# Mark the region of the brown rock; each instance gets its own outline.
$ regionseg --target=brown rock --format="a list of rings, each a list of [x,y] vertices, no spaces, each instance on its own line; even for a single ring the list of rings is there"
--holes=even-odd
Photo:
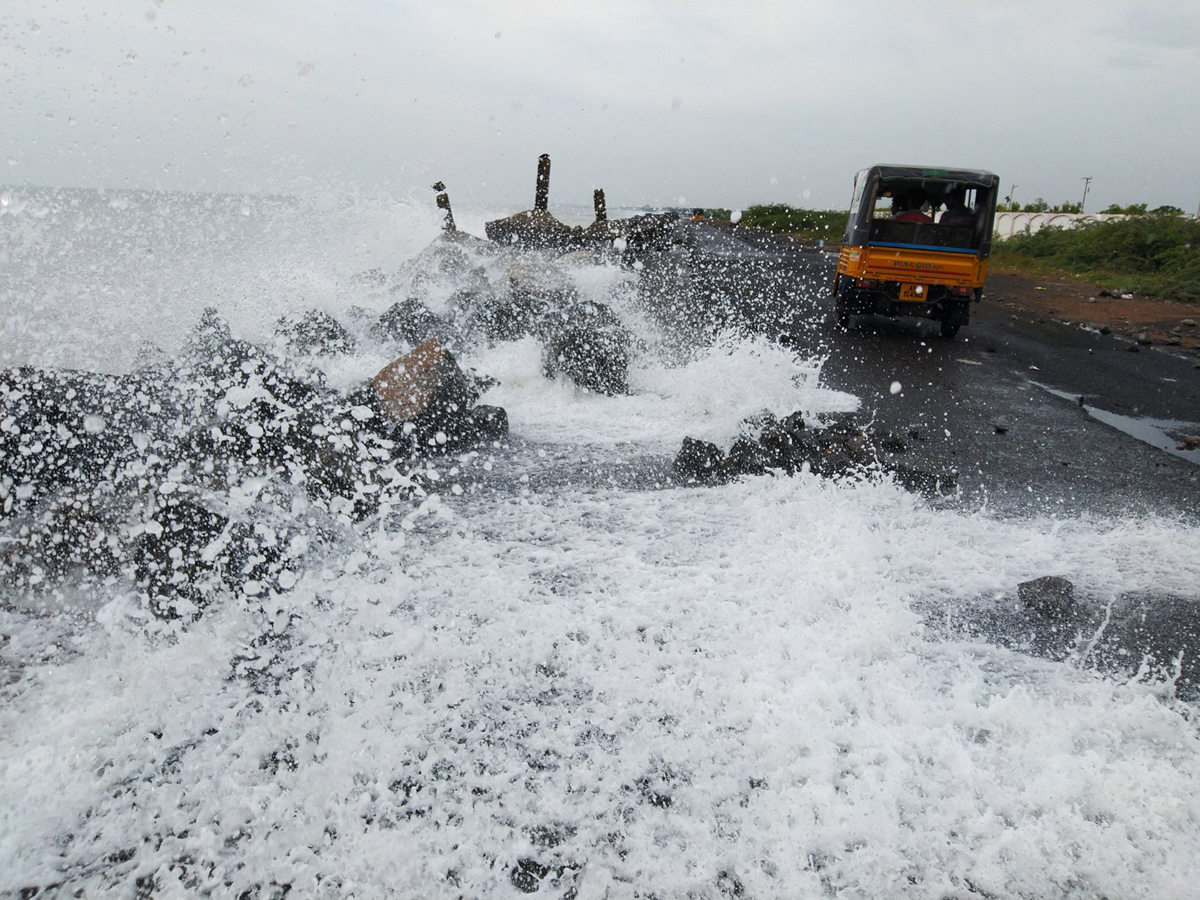
[[[381,370],[371,382],[381,409],[390,417],[399,422],[414,420],[439,401],[444,405],[456,405],[464,412],[477,397],[473,396],[468,382],[450,353],[444,348],[436,337],[423,341],[409,354],[398,359]]]

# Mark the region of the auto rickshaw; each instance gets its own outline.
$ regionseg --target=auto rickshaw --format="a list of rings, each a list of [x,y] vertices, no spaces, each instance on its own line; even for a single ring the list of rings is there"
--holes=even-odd
[[[950,339],[969,321],[969,302],[982,299],[999,185],[998,176],[987,171],[898,165],[876,165],[861,171],[855,176],[854,191],[833,283],[834,307],[838,325],[850,329],[855,317],[873,314],[923,316],[939,321],[942,337]]]

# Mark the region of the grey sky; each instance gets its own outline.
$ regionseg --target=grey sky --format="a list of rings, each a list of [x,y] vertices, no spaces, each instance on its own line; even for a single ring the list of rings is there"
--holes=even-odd
[[[248,191],[291,191],[304,182],[426,196],[432,180],[446,180],[456,204],[531,205],[536,157],[546,151],[554,158],[552,203],[590,203],[592,187],[605,187],[611,205],[669,204],[739,206],[772,200],[820,208],[846,205],[853,171],[875,162],[916,162],[992,169],[1020,200],[1079,201],[1085,175],[1094,176],[1087,208],[1143,201],[1196,210],[1200,195],[1200,4],[1194,0],[1054,2],[672,2],[665,0],[586,2],[361,2],[177,0],[37,2],[6,0],[0,6],[0,132],[5,160],[3,183]]]

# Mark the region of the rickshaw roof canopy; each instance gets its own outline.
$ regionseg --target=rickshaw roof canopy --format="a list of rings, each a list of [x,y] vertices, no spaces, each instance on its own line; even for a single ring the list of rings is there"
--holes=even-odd
[[[984,170],[965,169],[931,166],[887,164],[878,164],[863,171],[868,175],[877,175],[881,180],[904,179],[914,179],[965,183],[988,187],[994,187],[998,182],[998,176],[991,172]]]

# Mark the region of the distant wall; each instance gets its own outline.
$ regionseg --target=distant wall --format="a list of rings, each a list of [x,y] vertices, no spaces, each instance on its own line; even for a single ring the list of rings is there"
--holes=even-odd
[[[1036,232],[1045,227],[1052,226],[1067,229],[1075,228],[1080,222],[1101,222],[1129,217],[1123,214],[1077,214],[1046,212],[1000,212],[995,215],[994,228],[994,237],[1004,238],[1024,232],[1027,227],[1031,233]]]

